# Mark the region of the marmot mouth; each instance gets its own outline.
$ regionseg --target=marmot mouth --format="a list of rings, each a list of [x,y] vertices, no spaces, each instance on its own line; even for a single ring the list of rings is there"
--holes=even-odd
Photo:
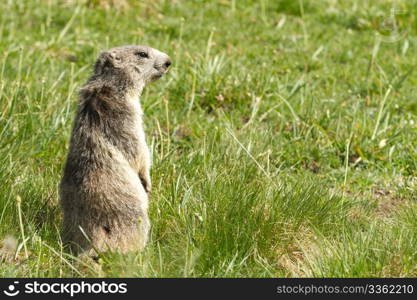
[[[158,73],[156,74],[151,77],[152,82],[153,81],[155,81],[161,78],[162,76],[163,78],[164,73]]]

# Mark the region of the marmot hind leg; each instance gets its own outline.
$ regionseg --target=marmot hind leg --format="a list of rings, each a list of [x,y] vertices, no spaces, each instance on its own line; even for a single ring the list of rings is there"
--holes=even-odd
[[[145,214],[139,218],[138,223],[128,227],[120,226],[116,226],[108,228],[101,224],[97,224],[88,228],[79,228],[70,232],[66,233],[68,244],[70,249],[74,254],[93,257],[97,256],[100,253],[110,251],[124,253],[143,250],[147,243],[150,229],[150,222],[147,214]]]

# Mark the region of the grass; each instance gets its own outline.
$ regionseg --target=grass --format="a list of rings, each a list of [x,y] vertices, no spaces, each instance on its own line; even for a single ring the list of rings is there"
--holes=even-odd
[[[416,96],[417,1],[305,0],[219,1],[115,1],[103,0],[77,1],[1,0],[0,41],[0,238],[3,242],[0,277],[87,277],[91,276],[174,277],[417,277],[417,107]],[[91,67],[100,50],[124,44],[147,44],[170,54],[174,63],[168,77],[147,88],[142,98],[148,142],[153,152],[153,189],[150,206],[152,229],[150,243],[144,252],[127,255],[102,254],[100,268],[80,262],[63,252],[59,234],[61,217],[58,205],[57,188],[64,162],[79,89],[91,72]]]

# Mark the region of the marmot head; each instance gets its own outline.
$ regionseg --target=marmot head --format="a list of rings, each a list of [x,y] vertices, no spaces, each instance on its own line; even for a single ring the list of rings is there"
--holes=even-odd
[[[94,76],[110,76],[118,77],[122,76],[121,80],[125,79],[141,86],[143,86],[160,78],[167,72],[171,63],[170,57],[166,54],[147,46],[123,46],[110,49],[101,53],[94,67]]]

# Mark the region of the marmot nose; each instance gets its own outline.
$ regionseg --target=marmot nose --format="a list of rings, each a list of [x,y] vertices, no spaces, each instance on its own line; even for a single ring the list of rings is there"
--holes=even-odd
[[[166,69],[168,69],[170,67],[171,63],[172,63],[170,58],[168,57],[165,61],[163,65],[165,68]]]

